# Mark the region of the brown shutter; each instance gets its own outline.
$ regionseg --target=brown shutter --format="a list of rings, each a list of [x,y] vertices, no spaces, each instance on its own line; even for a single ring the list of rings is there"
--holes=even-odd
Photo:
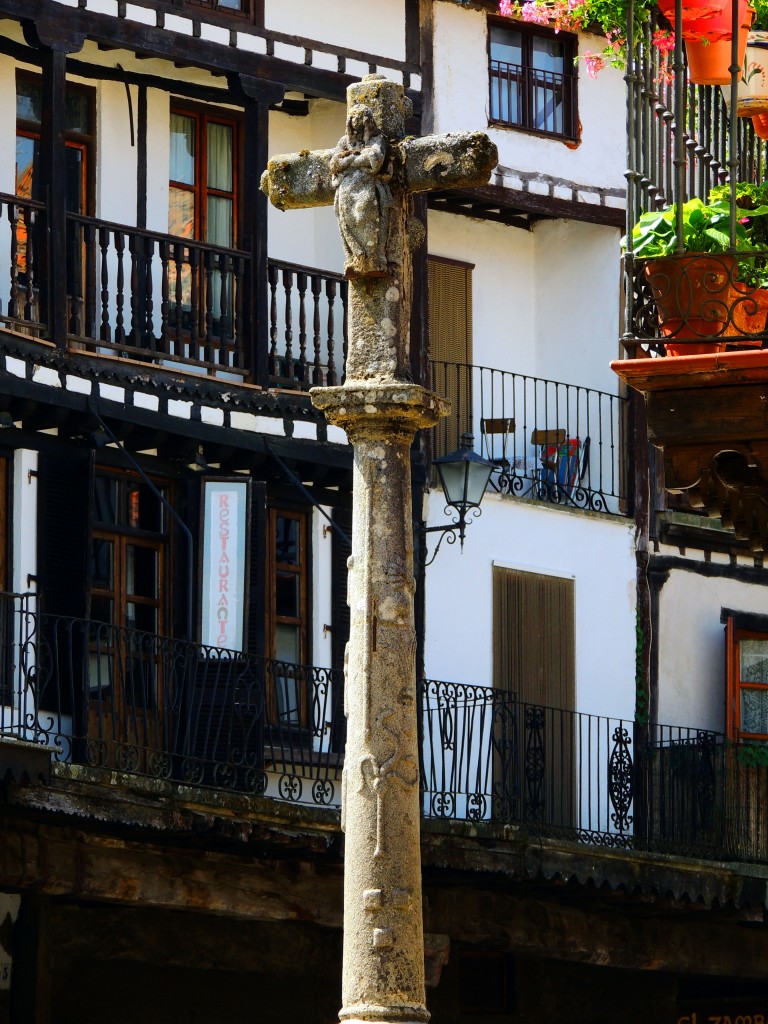
[[[429,330],[431,359],[438,364],[434,366],[432,385],[435,391],[451,400],[453,413],[438,425],[434,455],[441,455],[458,448],[460,434],[472,430],[471,378],[469,368],[472,361],[472,266],[431,256],[428,260],[429,288]]]
[[[515,693],[519,701],[544,705],[564,710],[574,710],[575,690],[574,584],[572,580],[495,566],[493,570],[493,687]]]

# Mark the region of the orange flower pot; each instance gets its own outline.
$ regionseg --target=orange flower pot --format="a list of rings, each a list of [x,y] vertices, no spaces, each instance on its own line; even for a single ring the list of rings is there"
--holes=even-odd
[[[653,294],[662,336],[671,339],[665,346],[668,356],[704,354],[723,351],[732,306],[739,299],[739,293],[734,284],[736,277],[736,260],[731,256],[698,253],[682,256],[653,258],[644,266],[644,274]]]
[[[768,114],[758,114],[760,115],[753,115],[751,119],[755,133],[760,139],[768,140]]]
[[[683,31],[690,79],[693,83],[701,85],[728,85],[731,80],[729,68],[731,64],[732,15],[730,2],[721,14],[692,21],[683,27]],[[739,68],[737,79],[741,79],[741,69],[744,63],[749,30],[754,19],[754,11],[748,4],[748,0],[739,0],[738,10],[739,20],[737,61]]]

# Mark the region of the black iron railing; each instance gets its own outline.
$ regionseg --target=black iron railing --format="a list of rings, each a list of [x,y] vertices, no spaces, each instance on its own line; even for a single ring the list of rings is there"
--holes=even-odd
[[[577,120],[576,105],[576,76],[572,73],[560,73],[523,65],[511,64],[496,60],[490,60],[490,119],[500,124],[569,137],[574,137]]]
[[[519,702],[512,695],[485,687],[431,681],[424,683],[422,697],[424,729],[422,772],[424,812],[429,817],[496,821],[520,825],[532,833],[618,848],[658,851],[690,856],[768,861],[768,764],[756,764],[753,749],[727,743],[722,734],[706,730],[650,725]]]
[[[193,786],[244,792],[294,802],[338,806],[345,731],[341,673],[212,648],[94,622],[34,613],[29,595],[0,595],[0,741],[22,740],[48,746],[53,759]],[[768,763],[763,747],[729,744],[722,734],[705,730],[649,725],[520,702],[510,694],[483,686],[427,681],[417,687],[422,719],[421,780],[425,816],[520,825],[530,833],[619,848],[660,851],[687,856],[745,859],[768,862]]]
[[[341,709],[342,676],[331,670],[291,664],[90,621],[32,613],[27,595],[4,595],[0,601],[2,669],[0,736],[42,743],[52,748],[56,759],[200,786],[211,786],[322,804],[336,803],[345,727]]]
[[[440,455],[458,448],[462,433],[473,433],[476,449],[494,462],[497,468],[491,484],[502,493],[596,511],[626,514],[626,469],[622,443],[626,399],[602,391],[476,365],[432,361],[432,388],[451,399],[452,412],[433,429],[433,452]]]
[[[692,354],[702,352],[702,340],[711,342],[706,351],[719,351],[729,347],[762,347],[767,337],[768,295],[756,282],[766,278],[767,252],[739,259],[739,266],[729,253],[717,254],[707,263],[684,256],[682,242],[678,253],[661,264],[634,256],[631,232],[643,212],[661,210],[697,197],[707,203],[711,188],[730,182],[763,183],[767,166],[765,144],[755,133],[750,117],[729,117],[725,97],[731,88],[690,84],[681,49],[679,66],[674,66],[675,55],[661,51],[651,42],[660,16],[654,15],[630,54],[627,70],[628,133],[627,212],[628,250],[624,258],[625,320],[622,341],[628,356]]]

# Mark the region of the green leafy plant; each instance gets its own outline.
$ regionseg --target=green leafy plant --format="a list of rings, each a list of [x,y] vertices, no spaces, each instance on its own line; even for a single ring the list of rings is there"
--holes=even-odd
[[[687,253],[724,253],[730,248],[730,203],[720,201],[706,205],[699,199],[691,199],[682,206],[682,248]],[[663,211],[650,211],[642,214],[632,232],[633,253],[640,259],[676,255],[678,248],[677,206],[673,205]],[[737,209],[736,249],[752,249],[745,224],[740,221],[749,213],[756,218],[768,214],[768,205],[751,211]]]

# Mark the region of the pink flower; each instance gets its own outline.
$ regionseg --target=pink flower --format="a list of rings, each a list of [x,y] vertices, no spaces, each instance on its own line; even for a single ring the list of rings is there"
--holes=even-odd
[[[588,51],[584,56],[584,59],[588,75],[591,79],[595,79],[598,72],[606,66],[604,60],[600,55],[596,55]]]
[[[503,16],[511,17],[514,13],[514,7],[513,0],[499,0],[499,13]]]
[[[549,14],[547,8],[536,1],[538,0],[528,0],[528,2],[523,3],[521,11],[522,20],[541,25],[547,25],[549,22]]]
[[[658,29],[653,33],[652,44],[662,53],[668,53],[674,50],[675,44],[675,37],[674,33],[663,29]]]
[[[744,224],[748,224],[751,220],[747,217],[744,217],[739,219],[739,223]]]

